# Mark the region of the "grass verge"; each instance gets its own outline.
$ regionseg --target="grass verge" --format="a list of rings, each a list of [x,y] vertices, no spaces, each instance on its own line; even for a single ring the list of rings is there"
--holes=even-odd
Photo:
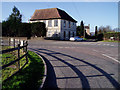
[[[108,40],[104,40],[101,42],[118,42],[116,43],[120,42],[120,41],[116,41]]]
[[[1,55],[2,61],[1,62],[2,66],[7,64],[11,62],[12,61],[16,60],[18,58],[17,54],[18,56],[18,52],[16,49],[15,51],[7,52],[9,53],[4,53]],[[13,64],[8,67],[7,67],[4,69],[2,69],[2,81],[4,81],[5,80],[19,70],[18,69],[17,66],[18,68],[18,62],[17,62]],[[26,60],[25,56],[24,58],[23,58],[19,61],[20,63],[20,67],[21,67],[25,64]],[[14,47],[8,46],[2,46],[2,50],[6,50],[12,48]],[[24,54],[23,50],[20,50],[20,56],[24,55],[25,53]]]
[[[38,89],[40,86],[41,85],[44,73],[44,66],[43,62],[39,56],[35,53],[31,51],[29,51],[28,54],[28,58],[29,62],[20,72],[15,75],[9,80],[5,82],[2,82],[2,87],[3,89],[12,88],[20,88],[18,89],[31,88]]]

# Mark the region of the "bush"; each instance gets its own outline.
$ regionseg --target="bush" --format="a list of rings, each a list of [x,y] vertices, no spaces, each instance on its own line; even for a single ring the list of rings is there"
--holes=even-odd
[[[97,35],[97,39],[98,41],[102,41],[103,39],[103,33]]]
[[[31,27],[32,33],[31,32],[32,36],[38,36],[38,37],[42,36],[42,37],[46,36],[46,32],[45,23],[41,22],[37,22],[35,23],[31,23]]]
[[[2,32],[3,30],[2,36],[8,36],[13,37],[11,36],[23,37],[27,37],[28,39],[32,36],[38,36],[38,37],[42,36],[42,37],[46,36],[46,32],[45,23],[41,22],[33,23],[19,23],[15,24],[17,23],[11,24],[10,22],[6,21],[5,21],[3,22],[2,23]],[[18,26],[14,27],[18,29],[15,29],[16,31],[13,30],[12,27],[13,26],[16,25]]]
[[[116,39],[114,40],[119,40],[120,34],[120,32],[108,32],[104,34],[104,38],[108,40],[109,39],[111,38],[109,37],[114,37]]]
[[[31,36],[31,24],[29,23],[21,23],[19,30],[19,32],[18,36],[21,37],[26,37],[30,38]]]

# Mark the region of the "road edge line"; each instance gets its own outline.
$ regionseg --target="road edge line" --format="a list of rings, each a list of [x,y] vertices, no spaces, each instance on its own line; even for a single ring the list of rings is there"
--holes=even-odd
[[[120,63],[119,61],[114,58],[109,56],[105,54],[102,54],[102,55],[107,57],[119,63]]]

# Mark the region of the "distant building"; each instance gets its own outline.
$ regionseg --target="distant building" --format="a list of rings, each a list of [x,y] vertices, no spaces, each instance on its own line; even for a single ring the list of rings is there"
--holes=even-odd
[[[84,26],[84,30],[85,29],[87,34],[90,35],[90,24],[87,25],[89,26]]]
[[[47,32],[46,37],[59,37],[61,39],[68,39],[73,36],[76,36],[76,23],[77,21],[75,20],[64,11],[57,8],[51,8],[47,9],[43,9],[35,10],[35,11],[31,19],[30,20],[31,23],[38,22],[44,22],[46,25]]]
[[[95,32],[90,32],[90,35],[93,36],[95,35]]]

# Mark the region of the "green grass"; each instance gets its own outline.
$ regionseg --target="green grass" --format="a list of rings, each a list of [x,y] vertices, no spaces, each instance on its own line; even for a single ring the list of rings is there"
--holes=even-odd
[[[29,51],[28,54],[28,58],[29,62],[20,72],[15,75],[9,80],[5,82],[2,83],[2,87],[3,89],[14,88],[18,88],[22,89],[27,88],[31,88],[38,89],[40,86],[42,82],[42,80],[44,73],[44,65],[41,59],[36,53]]]
[[[18,51],[16,50],[11,52],[5,53],[1,55],[2,60],[1,64],[2,62],[2,66],[11,62],[12,61],[16,60],[18,57],[17,58]],[[19,64],[15,63],[14,64],[4,69],[2,69],[2,81],[3,81],[9,77],[14,73],[19,70],[18,69],[17,67],[18,65]],[[21,68],[24,64],[26,59],[24,58],[23,57],[20,61],[20,66]],[[2,50],[6,50],[7,49],[12,48],[14,47],[6,46],[2,46]],[[20,56],[21,56],[25,53],[21,52],[24,50],[20,50]]]
[[[108,40],[104,40],[101,42],[118,42],[116,43],[120,42],[120,41],[116,41]]]

